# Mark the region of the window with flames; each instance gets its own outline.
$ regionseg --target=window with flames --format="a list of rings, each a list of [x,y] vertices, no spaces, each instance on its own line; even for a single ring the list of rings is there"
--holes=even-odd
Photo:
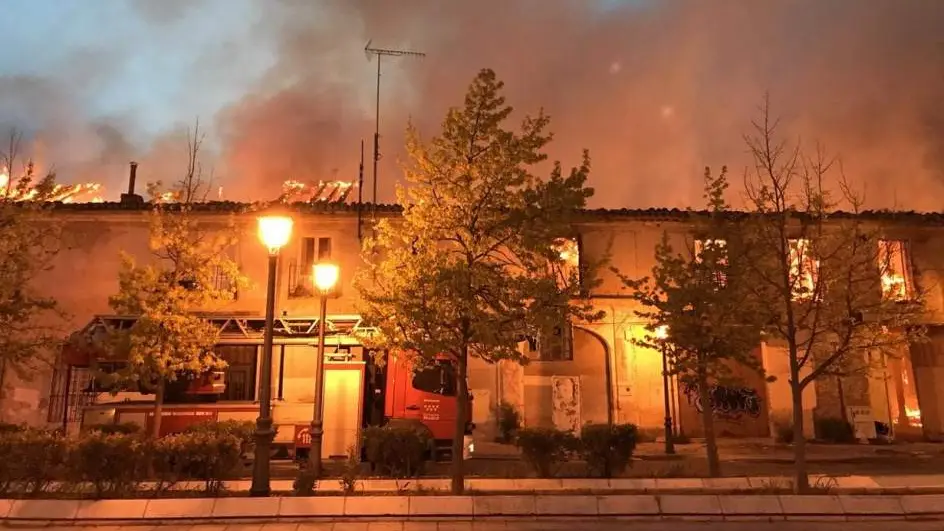
[[[820,261],[815,257],[811,242],[807,239],[790,239],[789,244],[790,280],[794,300],[805,301],[811,300],[815,297],[819,298],[817,291],[817,285],[819,278]]]
[[[883,295],[886,299],[899,301],[908,300],[914,297],[914,288],[908,260],[906,242],[899,240],[880,240],[878,256]]]
[[[559,255],[561,262],[552,264],[553,272],[558,281],[559,285],[563,287],[569,286],[574,282],[580,283],[580,247],[578,239],[574,238],[561,238],[556,240],[552,250]]]

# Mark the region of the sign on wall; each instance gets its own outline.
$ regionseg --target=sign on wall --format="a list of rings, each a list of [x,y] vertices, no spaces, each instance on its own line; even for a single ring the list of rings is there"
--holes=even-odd
[[[581,397],[580,378],[576,376],[553,376],[551,380],[552,392],[552,421],[556,428],[567,431],[579,432],[581,424],[580,410],[581,406]]]

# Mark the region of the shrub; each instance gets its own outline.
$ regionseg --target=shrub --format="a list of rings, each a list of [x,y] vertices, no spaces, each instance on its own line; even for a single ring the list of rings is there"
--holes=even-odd
[[[0,492],[19,491],[34,496],[46,491],[54,481],[61,479],[64,473],[67,450],[67,441],[57,433],[27,428],[0,433]]]
[[[241,456],[242,441],[233,435],[221,435],[205,432],[196,432],[168,436],[156,441],[154,451],[160,458],[155,460],[155,467],[167,482],[182,479],[190,479],[204,482],[204,491],[214,495],[222,490],[224,481],[239,476],[243,468]]]
[[[25,425],[8,423],[4,422],[0,422],[0,434],[25,431],[27,428]]]
[[[830,443],[842,444],[855,443],[856,439],[853,426],[845,420],[838,418],[827,417],[825,418],[817,418],[815,422],[815,430],[817,438]]]
[[[293,483],[293,489],[296,496],[310,496],[314,495],[317,488],[318,478],[315,474],[308,459],[299,463],[299,469],[297,473],[296,478]]]
[[[509,443],[515,440],[517,433],[520,428],[520,415],[516,408],[511,403],[503,402],[499,405],[498,420],[498,428],[499,434],[498,441],[502,443]]]
[[[347,457],[342,467],[339,483],[345,495],[350,495],[355,493],[361,472],[361,465],[358,452],[356,448],[353,444],[347,451]]]
[[[544,478],[551,477],[556,473],[558,468],[578,446],[578,441],[572,433],[552,428],[522,428],[518,433],[516,444],[521,450],[523,458],[526,462],[538,476]]]
[[[773,425],[774,434],[774,442],[781,444],[793,444],[793,421],[790,417],[782,415],[778,417],[774,417],[771,421]]]
[[[90,432],[98,432],[106,434],[120,434],[127,435],[136,434],[141,431],[141,426],[135,423],[129,422],[124,423],[114,424],[104,424],[91,426],[88,430]]]
[[[630,464],[633,451],[635,447],[637,430],[634,424],[586,424],[581,428],[580,443],[580,452],[587,464],[588,469],[591,475],[610,478],[623,472]]]
[[[240,442],[243,453],[251,453],[255,445],[255,423],[250,421],[226,420],[224,421],[210,421],[198,423],[190,426],[185,430],[185,433],[199,433],[210,434],[218,436],[235,436]]]
[[[101,498],[105,496],[124,496],[135,491],[148,472],[149,462],[149,454],[139,438],[125,434],[112,434],[96,430],[85,435],[71,445],[67,461],[69,478],[81,482],[88,482],[93,486],[96,498]]]
[[[366,459],[379,474],[396,478],[417,476],[423,469],[428,442],[428,438],[411,427],[401,426],[368,427],[364,432],[363,438],[366,455]]]

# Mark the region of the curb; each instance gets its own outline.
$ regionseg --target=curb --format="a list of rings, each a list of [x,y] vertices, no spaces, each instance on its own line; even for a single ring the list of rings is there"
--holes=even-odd
[[[475,520],[502,518],[614,518],[740,520],[850,520],[873,519],[898,520],[944,520],[944,495],[869,496],[837,495],[810,496],[780,495],[644,495],[383,496],[337,496],[246,498],[200,498],[113,500],[0,500],[0,520],[4,523],[96,524],[118,522],[144,523],[193,521],[203,523],[233,521],[354,520],[377,518],[400,520],[448,519]]]
[[[470,478],[465,481],[466,490],[472,492],[503,493],[565,493],[570,492],[578,494],[595,493],[647,493],[657,494],[670,492],[719,494],[757,490],[769,490],[773,487],[789,487],[793,479],[786,477],[728,477],[722,478],[632,478],[597,479],[592,478],[540,479],[525,478],[513,479],[483,478]],[[911,494],[935,492],[944,493],[944,478],[924,482],[918,486],[907,478],[902,478],[901,486],[882,486],[871,476],[811,476],[810,480],[813,484],[820,482],[828,486],[831,493],[846,494]],[[362,479],[358,481],[358,491],[364,493],[400,493],[440,491],[447,494],[451,485],[449,478],[422,478],[404,480],[382,479]],[[325,479],[317,484],[317,492],[327,494],[342,494],[341,485],[336,481]],[[248,492],[251,480],[224,481],[224,489],[230,492]],[[276,492],[291,492],[293,488],[293,479],[271,480],[272,490]],[[184,481],[174,485],[170,490],[179,491],[201,490],[203,482]],[[145,481],[141,486],[145,489],[151,488],[153,484]]]

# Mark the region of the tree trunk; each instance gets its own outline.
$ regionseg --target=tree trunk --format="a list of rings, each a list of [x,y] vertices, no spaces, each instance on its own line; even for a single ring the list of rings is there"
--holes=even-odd
[[[803,401],[802,393],[803,389],[800,387],[798,371],[794,371],[791,366],[792,379],[791,384],[793,415],[793,437],[795,468],[794,493],[801,494],[807,491],[809,487],[809,482],[806,458],[806,440],[804,434]]]
[[[706,446],[706,453],[709,477],[719,477],[721,474],[721,468],[713,419],[713,409],[711,405],[709,390],[709,384],[706,372],[703,370],[698,370],[698,386],[699,400],[702,406],[701,414]]]
[[[160,435],[165,386],[165,381],[163,377],[159,378],[155,392],[154,408],[153,413],[153,420],[150,434],[152,438],[158,438]]]
[[[464,493],[464,442],[469,408],[468,403],[467,366],[468,346],[466,345],[457,361],[457,404],[454,438],[452,444],[452,468],[451,487],[452,493],[458,495]]]

